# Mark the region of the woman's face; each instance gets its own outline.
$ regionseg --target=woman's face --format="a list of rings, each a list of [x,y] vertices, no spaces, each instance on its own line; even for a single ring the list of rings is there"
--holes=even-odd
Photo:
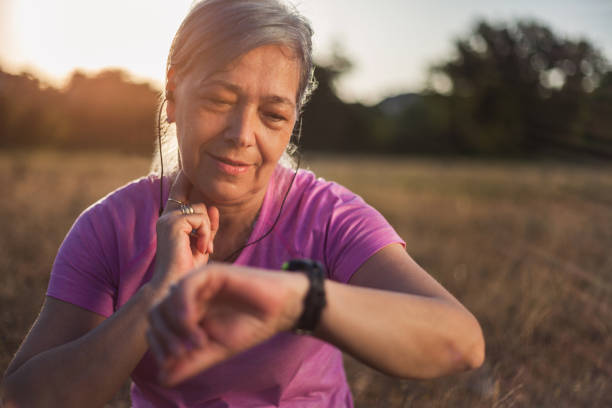
[[[197,190],[212,204],[227,204],[238,203],[253,199],[261,199],[277,163],[288,143],[296,120],[296,99],[299,83],[299,63],[288,48],[276,45],[267,45],[252,50],[231,63],[226,69],[211,74],[195,69],[174,81],[169,80],[169,88],[175,84],[173,101],[168,102],[168,118],[176,123],[182,168]]]

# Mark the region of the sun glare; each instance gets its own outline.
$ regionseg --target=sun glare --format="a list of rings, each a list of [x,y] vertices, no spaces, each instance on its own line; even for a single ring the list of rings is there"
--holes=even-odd
[[[387,0],[380,2],[365,0],[286,0],[295,4],[311,21],[315,31],[314,48],[316,60],[323,61],[334,51],[334,44],[340,44],[339,51],[353,62],[353,69],[339,76],[336,85],[338,94],[346,100],[374,103],[387,96],[419,90],[426,82],[429,66],[447,58],[453,50],[453,39],[465,34],[476,18],[511,21],[517,17],[540,19],[557,31],[572,38],[590,38],[609,56],[612,52],[611,29],[606,16],[610,7],[600,0],[585,0],[581,2],[565,2],[563,6],[528,0],[509,2],[488,2],[484,0],[426,2],[417,4],[407,0]],[[166,57],[174,33],[194,0],[110,0],[99,2],[76,0],[0,0],[0,67],[11,72],[30,71],[48,83],[60,84],[76,69],[92,72],[109,67],[116,67],[130,72],[134,78],[162,83]],[[485,54],[487,45],[474,36],[469,43],[474,50]],[[558,75],[553,74],[550,84],[555,87],[561,82]]]
[[[129,1],[111,0],[104,2],[91,2],[72,0],[63,0],[52,2],[43,2],[32,0],[24,0],[12,3],[8,10],[12,12],[12,26],[15,33],[16,47],[19,51],[5,62],[14,69],[34,69],[45,79],[55,84],[61,83],[76,67],[88,71],[95,71],[111,66],[120,67],[147,79],[159,82],[163,79],[165,59],[173,35],[181,19],[187,11],[191,2],[187,0],[161,4],[152,4],[146,1]]]

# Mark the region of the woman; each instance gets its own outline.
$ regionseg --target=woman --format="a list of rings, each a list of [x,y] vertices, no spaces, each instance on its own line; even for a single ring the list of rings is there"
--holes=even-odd
[[[299,113],[312,87],[311,31],[304,19],[278,1],[210,0],[196,4],[177,32],[168,61],[166,93],[167,122],[175,124],[178,164],[166,179],[151,175],[119,189],[85,211],[69,232],[54,263],[46,301],[37,320],[7,370],[3,384],[7,406],[100,406],[111,397],[130,375],[133,379],[132,398],[133,406],[353,406],[343,369],[340,349],[388,374],[409,378],[429,378],[479,366],[485,356],[481,329],[472,315],[406,254],[403,242],[380,214],[342,186],[316,179],[309,171],[293,171],[278,163],[290,146],[292,131],[299,128]],[[282,270],[283,262],[304,257],[314,261],[293,261],[288,267],[305,273]],[[291,329],[307,329],[311,335],[301,335]]]

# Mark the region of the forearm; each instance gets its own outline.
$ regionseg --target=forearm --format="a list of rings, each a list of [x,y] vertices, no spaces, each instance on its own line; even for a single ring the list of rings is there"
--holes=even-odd
[[[462,307],[447,300],[359,287],[326,281],[327,304],[315,335],[320,338],[333,344],[378,370],[393,375],[408,378],[431,378],[479,366],[484,358],[484,346],[481,330],[475,318]]]
[[[157,297],[157,292],[146,284],[133,298],[116,313],[90,332],[75,340],[43,352],[33,357],[11,372],[7,372],[4,384],[6,400],[18,406],[41,407],[61,406],[66,407],[101,406],[112,397],[125,381],[138,363],[147,349],[145,334],[148,327],[147,312]]]

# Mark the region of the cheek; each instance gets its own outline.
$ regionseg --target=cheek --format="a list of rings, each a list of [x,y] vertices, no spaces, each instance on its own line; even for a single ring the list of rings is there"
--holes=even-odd
[[[219,115],[208,114],[200,110],[194,109],[193,111],[185,113],[177,123],[177,134],[181,145],[181,149],[197,149],[199,145],[203,144],[222,132],[225,126],[226,120]]]
[[[286,149],[290,139],[290,133],[286,132],[281,133],[283,134],[277,134],[267,135],[267,141],[261,145],[260,149],[262,157],[265,162],[272,163],[276,164]]]

